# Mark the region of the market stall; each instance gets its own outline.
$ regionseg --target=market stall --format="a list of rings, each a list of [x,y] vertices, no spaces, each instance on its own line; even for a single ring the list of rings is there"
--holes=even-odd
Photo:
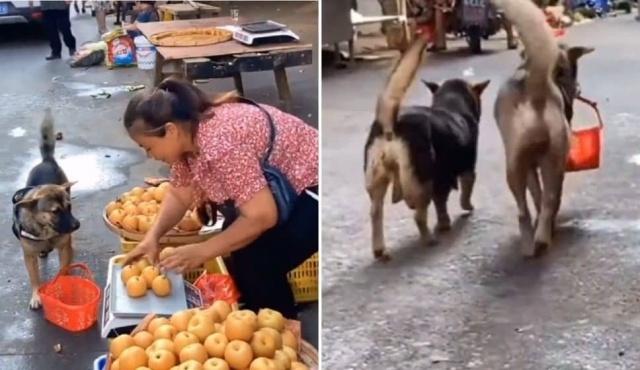
[[[160,271],[144,259],[127,266],[122,265],[124,254],[134,248],[152,222],[162,202],[168,183],[162,182],[154,186],[135,187],[107,204],[103,213],[105,225],[121,239],[121,254],[111,258],[103,299],[101,327],[102,336],[110,339],[108,353],[96,359],[95,368],[102,370],[123,370],[146,366],[153,369],[160,360],[170,369],[179,364],[187,369],[225,369],[223,363],[234,369],[255,368],[277,364],[286,369],[298,369],[317,368],[317,350],[301,338],[301,322],[294,320],[287,320],[279,312],[267,309],[254,312],[242,309],[242,300],[227,269],[223,257],[217,257],[198,268],[181,274]],[[208,239],[219,232],[222,218],[203,226],[195,211],[188,211],[181,222],[161,240],[160,261],[171,254],[182,245]],[[290,282],[298,303],[317,300],[317,254],[290,273]]]
[[[280,99],[288,106],[291,101],[291,93],[285,68],[312,64],[312,40],[308,36],[314,33],[315,25],[308,25],[308,29],[303,28],[291,30],[285,25],[280,25],[280,30],[276,29],[271,38],[267,32],[258,31],[260,39],[253,38],[253,44],[247,44],[247,40],[252,36],[238,31],[236,24],[245,24],[247,20],[236,21],[229,17],[219,17],[217,18],[174,21],[140,24],[139,29],[147,39],[152,40],[153,36],[159,33],[172,32],[177,33],[190,30],[217,28],[228,30],[234,35],[218,42],[205,45],[179,46],[156,46],[157,56],[155,63],[155,73],[154,84],[157,85],[166,75],[178,74],[190,80],[221,78],[234,78],[236,88],[241,94],[244,90],[241,74],[246,72],[273,71]],[[164,68],[168,65],[172,65],[171,71],[165,73]]]

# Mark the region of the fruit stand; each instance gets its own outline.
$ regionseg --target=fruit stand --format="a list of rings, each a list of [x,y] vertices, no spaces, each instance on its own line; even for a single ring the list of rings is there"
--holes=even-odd
[[[95,360],[95,370],[133,370],[144,369],[159,370],[290,369],[297,370],[318,368],[317,350],[301,338],[301,325],[299,321],[287,320],[278,311],[263,309],[256,313],[240,309],[232,282],[222,257],[218,257],[193,270],[180,275],[170,272],[164,274],[144,259],[128,266],[122,266],[121,259],[140,242],[153,223],[168,186],[166,182],[155,186],[137,187],[123,194],[104,208],[103,217],[106,227],[120,237],[122,255],[113,257],[110,261],[107,284],[104,290],[102,320],[102,336],[111,338],[108,353]],[[164,259],[182,245],[203,242],[221,230],[221,218],[213,225],[202,225],[195,211],[188,211],[178,225],[160,240],[161,252],[159,258]],[[318,296],[318,255],[316,254],[288,274],[297,303],[316,301]],[[233,294],[228,294],[229,288],[217,296],[215,290],[207,290],[207,282],[217,277],[231,281]]]
[[[150,314],[129,334],[123,334],[110,341],[108,354],[97,359],[94,366],[96,370],[135,370],[145,366],[151,369],[183,370],[266,369],[289,369],[293,370],[318,369],[318,353],[311,345],[300,338],[300,322],[284,319],[279,312],[263,308],[258,314],[251,311],[235,311],[221,300],[207,309],[194,309],[177,312],[168,318]]]

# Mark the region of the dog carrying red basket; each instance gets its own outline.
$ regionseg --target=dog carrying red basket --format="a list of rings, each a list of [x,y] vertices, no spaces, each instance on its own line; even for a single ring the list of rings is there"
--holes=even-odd
[[[570,152],[567,160],[566,171],[573,172],[596,169],[600,167],[602,152],[602,137],[604,124],[596,102],[591,101],[580,96],[576,99],[588,105],[595,111],[598,122],[598,126],[581,129],[573,129],[570,146]]]
[[[91,271],[86,264],[80,263],[69,265],[64,269],[51,281],[46,283],[38,289],[42,302],[45,318],[51,322],[67,330],[76,332],[84,330],[92,326],[97,321],[98,308],[101,292],[100,288],[95,282]],[[68,274],[73,269],[80,269],[84,273],[80,276]]]

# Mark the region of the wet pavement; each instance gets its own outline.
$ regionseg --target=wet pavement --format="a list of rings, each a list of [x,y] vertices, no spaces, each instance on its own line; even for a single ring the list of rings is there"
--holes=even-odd
[[[450,52],[429,56],[417,76],[435,81],[464,76],[476,82],[491,78],[492,83],[484,94],[476,188],[473,195],[476,211],[470,218],[462,218],[455,193],[449,201],[454,230],[440,237],[440,244],[430,248],[420,245],[412,213],[402,204],[385,206],[386,243],[392,259],[388,264],[374,263],[370,245],[369,204],[362,173],[363,148],[374,111],[376,96],[386,80],[390,61],[357,63],[356,67],[342,70],[323,68],[323,286],[323,365],[329,369],[637,369],[640,358],[640,292],[636,277],[640,268],[640,229],[638,224],[640,117],[638,90],[640,83],[637,31],[640,25],[629,15],[570,28],[566,39],[569,43],[595,46],[597,51],[581,59],[579,75],[584,95],[599,102],[605,121],[604,163],[599,171],[568,175],[555,243],[547,255],[535,260],[522,259],[517,243],[516,206],[505,184],[503,148],[491,113],[498,88],[518,64],[518,52],[506,50],[505,40],[496,38],[484,43],[485,55],[470,56],[463,42],[450,43]],[[430,103],[431,96],[421,83],[415,83],[408,95],[408,103]],[[576,125],[595,123],[587,109],[580,108]],[[430,209],[430,227],[435,225],[435,212]]]
[[[131,93],[117,90],[126,85],[151,84],[151,73],[132,68],[111,70],[101,67],[70,69],[64,60],[47,62],[43,59],[50,51],[45,38],[34,31],[23,27],[0,27],[0,65],[2,73],[2,88],[0,92],[0,180],[0,196],[7,205],[0,208],[0,228],[6,231],[0,247],[0,316],[0,323],[3,333],[0,338],[0,370],[70,369],[91,369],[93,360],[106,351],[106,341],[100,338],[97,325],[82,333],[65,332],[44,319],[42,311],[29,311],[30,288],[19,245],[11,233],[11,196],[16,189],[23,186],[28,171],[39,159],[38,149],[39,127],[46,107],[51,107],[55,120],[55,130],[63,133],[63,140],[57,142],[56,156],[70,179],[79,183],[73,188],[75,214],[83,225],[74,237],[76,261],[86,262],[93,271],[98,284],[105,285],[108,258],[119,252],[119,239],[105,228],[100,212],[103,206],[119,194],[142,183],[145,176],[166,176],[167,169],[159,163],[146,159],[143,154],[128,138],[122,126],[122,115]],[[314,54],[314,65],[288,69],[293,99],[292,112],[314,126],[318,125],[317,98],[317,58]],[[261,15],[293,25],[308,23],[316,19],[316,4],[279,4],[269,11],[261,1]],[[250,97],[269,104],[279,105],[272,72],[244,74],[246,93]],[[72,15],[72,28],[79,44],[97,40],[97,24],[89,15]],[[317,305],[308,305],[302,311],[305,338],[317,346]],[[40,264],[44,281],[52,278],[58,270],[58,257],[53,253]],[[198,85],[210,92],[223,92],[234,88],[231,78]],[[115,88],[110,99],[94,99],[89,92],[105,88]],[[245,3],[240,7],[241,16],[256,14],[255,3]],[[62,344],[62,351],[59,355],[53,350],[56,344]],[[114,17],[110,15],[107,24],[111,27]]]

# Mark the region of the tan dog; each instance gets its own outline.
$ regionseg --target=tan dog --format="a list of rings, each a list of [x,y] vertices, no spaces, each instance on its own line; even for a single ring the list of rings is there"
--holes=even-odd
[[[41,128],[42,134],[40,147],[43,161],[32,169],[27,180],[27,187],[19,190],[13,195],[13,223],[12,230],[21,243],[25,263],[31,284],[32,292],[29,306],[32,310],[41,307],[41,302],[38,290],[41,284],[38,266],[38,256],[45,257],[54,249],[58,249],[61,270],[72,262],[73,256],[71,233],[79,229],[80,223],[71,213],[70,189],[73,184],[68,182],[65,174],[54,159],[55,139],[51,113],[48,109]]]
[[[573,113],[572,106],[574,98],[580,93],[577,78],[577,60],[594,49],[578,47],[569,48],[557,43],[540,9],[529,0],[494,0],[517,29],[524,44],[524,62],[513,77],[502,86],[495,104],[495,116],[505,148],[508,185],[517,203],[522,253],[526,256],[537,255],[551,244],[556,216],[560,206],[566,163],[570,147],[570,123]],[[538,214],[534,229],[527,203],[526,188],[531,192]]]
[[[402,200],[415,212],[414,218],[424,245],[434,243],[427,222],[427,209],[433,199],[438,217],[437,230],[442,231],[450,229],[450,220],[447,210],[447,200],[451,191],[458,188],[459,181],[461,190],[460,202],[463,209],[469,212],[473,209],[471,195],[475,179],[475,170],[480,113],[480,95],[488,85],[489,81],[473,85],[459,79],[446,80],[442,85],[424,81],[433,94],[433,105],[401,106],[404,95],[414,78],[426,46],[424,39],[419,37],[402,56],[393,70],[385,88],[378,100],[376,118],[371,127],[365,150],[365,172],[366,188],[371,200],[372,249],[375,258],[386,260],[390,257],[385,252],[383,225],[383,208],[385,195],[390,185],[392,186],[392,201],[396,203]]]

